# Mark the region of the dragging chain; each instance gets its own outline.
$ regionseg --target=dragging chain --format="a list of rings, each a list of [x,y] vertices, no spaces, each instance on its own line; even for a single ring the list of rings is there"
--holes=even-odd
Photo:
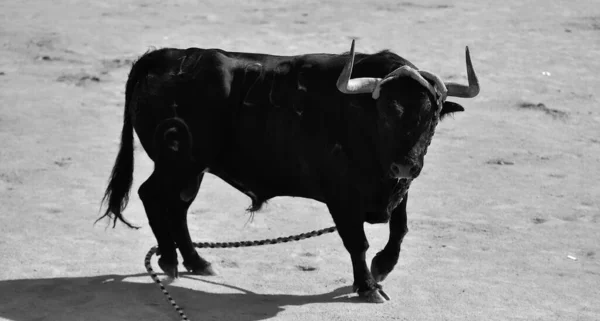
[[[273,239],[269,239],[250,241],[228,242],[209,242],[193,243],[194,247],[199,248],[234,248],[270,245],[294,241],[298,241],[334,232],[338,229],[335,227],[331,227],[314,231],[306,233],[285,237],[281,237]],[[150,249],[145,258],[145,266],[153,281],[159,285],[163,293],[167,298],[167,299],[180,316],[182,320],[189,321],[183,310],[176,303],[158,277],[152,268],[151,261],[152,256],[157,253],[159,247],[155,246]]]

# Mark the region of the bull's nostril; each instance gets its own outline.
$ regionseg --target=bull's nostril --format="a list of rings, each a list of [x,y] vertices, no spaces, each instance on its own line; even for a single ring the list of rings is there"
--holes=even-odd
[[[390,166],[390,170],[391,174],[394,178],[406,178],[410,177],[412,169],[411,167],[394,163]]]

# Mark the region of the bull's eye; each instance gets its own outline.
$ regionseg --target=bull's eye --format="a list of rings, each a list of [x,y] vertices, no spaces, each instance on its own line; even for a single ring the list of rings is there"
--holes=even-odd
[[[399,117],[403,115],[404,111],[404,109],[397,101],[393,101],[388,104],[388,108],[393,112],[393,114]]]
[[[403,116],[404,112],[405,111],[401,108],[393,108],[392,112],[396,115],[395,116],[399,117],[399,118]]]

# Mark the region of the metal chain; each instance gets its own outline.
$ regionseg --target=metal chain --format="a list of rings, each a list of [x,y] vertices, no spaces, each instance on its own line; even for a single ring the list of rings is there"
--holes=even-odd
[[[144,261],[147,271],[150,275],[154,282],[158,284],[161,290],[173,307],[184,321],[189,321],[189,320],[183,311],[176,303],[159,279],[157,275],[154,271],[151,266],[151,257],[158,252],[158,247],[154,245],[149,251],[146,256]]]
[[[286,237],[281,237],[273,239],[269,239],[250,241],[226,242],[211,242],[191,243],[197,248],[234,248],[258,246],[267,245],[271,245],[293,241],[298,241],[334,232],[338,229],[335,226],[323,229]],[[145,257],[144,263],[147,271],[155,283],[157,283],[169,302],[184,321],[189,321],[183,310],[176,303],[151,267],[151,257],[158,252],[158,247],[154,246],[149,251]]]

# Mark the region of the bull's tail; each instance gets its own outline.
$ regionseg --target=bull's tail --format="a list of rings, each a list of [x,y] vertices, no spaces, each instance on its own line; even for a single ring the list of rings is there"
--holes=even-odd
[[[118,219],[131,228],[139,228],[126,221],[122,215],[122,212],[126,207],[128,203],[130,190],[132,185],[134,165],[134,146],[133,125],[127,107],[125,109],[124,121],[121,136],[120,148],[103,198],[101,203],[107,203],[107,207],[105,212],[97,221],[105,217],[113,218],[113,227],[115,227]]]
[[[152,61],[143,57],[148,57],[148,53],[134,63],[130,72],[126,85],[124,116],[120,147],[102,202],[107,204],[105,213],[95,221],[97,222],[103,218],[108,217],[113,219],[113,227],[115,227],[118,219],[131,228],[139,228],[126,221],[122,215],[122,211],[126,208],[129,200],[129,195],[133,180],[134,162],[134,132],[130,109],[130,104],[132,95],[138,80],[145,76]]]

